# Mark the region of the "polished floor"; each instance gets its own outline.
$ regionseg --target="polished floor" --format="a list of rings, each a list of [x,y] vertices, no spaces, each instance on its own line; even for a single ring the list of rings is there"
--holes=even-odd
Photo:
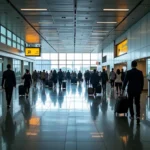
[[[136,120],[132,122],[126,117],[121,116],[119,117],[115,117],[114,112],[114,108],[116,100],[116,96],[115,91],[111,90],[109,86],[107,86],[107,92],[106,96],[99,95],[96,97],[88,97],[87,93],[87,89],[84,83],[76,85],[72,85],[68,82],[66,90],[58,90],[60,89],[53,90],[46,88],[38,87],[37,89],[31,88],[29,99],[22,97],[19,98],[17,88],[14,90],[11,110],[7,111],[6,107],[5,94],[2,90],[0,93],[0,150],[150,150],[150,100],[146,98],[147,96],[146,92],[141,95],[141,126],[136,126]]]

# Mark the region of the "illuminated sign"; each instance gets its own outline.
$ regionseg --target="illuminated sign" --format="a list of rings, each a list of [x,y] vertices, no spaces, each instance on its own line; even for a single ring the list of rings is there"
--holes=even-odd
[[[25,56],[29,56],[36,57],[41,55],[41,48],[39,47],[26,47],[25,50]]]
[[[125,40],[119,44],[117,45],[116,46],[116,56],[119,56],[124,54],[128,52],[128,40],[127,39]]]

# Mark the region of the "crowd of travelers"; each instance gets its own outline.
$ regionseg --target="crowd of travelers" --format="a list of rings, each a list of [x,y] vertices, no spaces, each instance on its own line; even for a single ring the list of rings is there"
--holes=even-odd
[[[48,73],[47,71],[43,70],[44,71],[39,71],[37,72],[36,70],[32,73],[33,85],[35,88],[37,83],[39,80],[42,85],[46,85],[48,83],[46,82],[52,81],[53,83],[54,88],[56,88],[57,81],[59,84],[59,88],[61,88],[62,82],[64,80],[69,80],[67,81],[75,80],[79,82],[79,83],[83,82],[84,79],[87,85],[92,85],[94,89],[95,88],[96,88],[101,81],[103,92],[106,92],[106,84],[109,80],[112,88],[115,86],[116,86],[117,95],[119,93],[119,89],[121,91],[122,86],[122,82],[123,82],[125,77],[125,73],[123,69],[120,72],[120,69],[117,69],[116,73],[113,68],[109,75],[108,74],[106,70],[104,68],[102,72],[100,71],[95,71],[97,70],[90,71],[88,70],[83,74],[80,70],[77,74],[76,71],[74,71],[70,72],[69,69],[67,72],[63,71],[60,69],[58,72],[55,70],[52,71],[52,70]]]
[[[40,81],[41,85],[45,86],[46,84],[47,86],[50,81],[54,87],[52,88],[56,88],[57,81],[59,83],[59,87],[60,89],[65,80],[71,81],[71,83],[78,83],[76,82],[77,80],[80,84],[82,82],[84,77],[85,82],[88,86],[92,85],[93,89],[93,90],[97,88],[100,83],[102,85],[103,93],[107,94],[106,93],[106,84],[109,82],[112,88],[116,87],[116,94],[120,94],[120,95],[124,93],[126,86],[128,86],[127,90],[128,96],[131,119],[135,119],[134,118],[133,102],[135,101],[136,109],[136,116],[138,121],[140,118],[140,95],[143,89],[144,83],[143,79],[144,79],[142,71],[141,71],[136,68],[138,63],[134,60],[131,64],[132,69],[128,71],[124,72],[124,70],[117,69],[115,73],[113,67],[109,75],[108,73],[104,68],[102,72],[101,71],[99,72],[96,70],[91,71],[87,70],[83,75],[81,71],[80,70],[77,74],[75,71],[70,72],[69,69],[66,73],[60,69],[58,72],[55,70],[48,72],[44,70],[42,71],[38,71],[37,73],[36,69],[31,75],[28,69],[22,77],[22,80],[24,80],[24,85],[20,86],[19,87],[19,94],[26,94],[27,98],[28,96],[31,84],[36,88],[38,82]],[[8,110],[10,108],[11,98],[12,100],[13,87],[16,87],[16,79],[14,71],[11,70],[11,66],[9,63],[7,66],[7,70],[3,72],[2,84],[2,88],[5,89],[6,94],[7,106]],[[24,90],[26,91],[23,93],[23,89]]]

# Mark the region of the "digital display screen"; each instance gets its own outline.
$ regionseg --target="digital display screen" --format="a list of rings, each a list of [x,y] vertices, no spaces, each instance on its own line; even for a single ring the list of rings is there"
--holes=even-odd
[[[41,56],[41,48],[39,47],[26,47],[25,50],[25,56],[29,56],[27,57],[31,56],[32,57],[36,57]]]
[[[116,48],[117,56],[119,56],[127,53],[128,51],[128,40],[127,39],[117,45]]]

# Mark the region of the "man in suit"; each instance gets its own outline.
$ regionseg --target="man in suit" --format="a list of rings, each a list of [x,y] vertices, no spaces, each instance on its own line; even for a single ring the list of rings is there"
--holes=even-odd
[[[16,87],[16,79],[14,71],[11,70],[11,66],[9,63],[7,66],[7,71],[4,71],[2,81],[2,88],[5,89],[6,94],[7,106],[8,110],[10,108],[11,98],[12,100],[13,87]]]
[[[136,107],[136,111],[137,123],[140,123],[140,96],[144,86],[144,79],[142,71],[139,70],[135,67],[137,67],[137,63],[136,61],[132,61],[131,66],[132,64],[132,69],[128,71],[127,71],[125,79],[123,85],[123,91],[124,91],[127,84],[128,84],[128,88],[127,90],[128,94],[129,106],[131,116],[130,119],[134,119],[133,101],[133,99],[134,99]]]

